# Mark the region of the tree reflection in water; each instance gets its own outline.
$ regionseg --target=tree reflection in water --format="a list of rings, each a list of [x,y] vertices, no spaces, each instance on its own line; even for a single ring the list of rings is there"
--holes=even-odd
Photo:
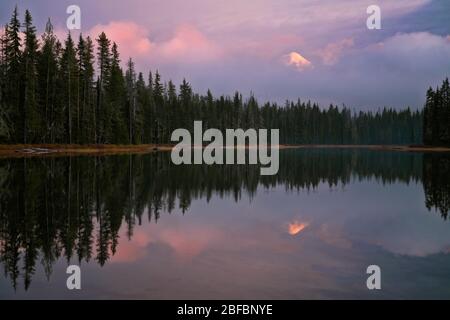
[[[61,256],[68,260],[89,261],[93,259],[103,266],[116,251],[119,231],[123,223],[127,226],[127,235],[131,238],[136,224],[141,224],[144,218],[157,222],[162,212],[171,212],[178,207],[184,215],[188,211],[192,200],[203,198],[209,201],[213,195],[230,198],[237,202],[244,194],[251,199],[256,193],[258,187],[267,188],[283,185],[288,190],[313,190],[324,181],[331,186],[346,185],[354,179],[361,180],[374,179],[381,184],[423,182],[427,209],[435,208],[446,220],[449,208],[450,182],[450,156],[439,154],[416,154],[393,152],[312,149],[308,150],[285,150],[280,153],[280,170],[277,176],[261,176],[257,165],[185,166],[175,166],[170,162],[170,153],[157,153],[145,155],[125,155],[102,157],[64,157],[0,159],[0,261],[3,266],[5,275],[11,279],[13,287],[17,288],[19,276],[24,278],[24,287],[28,290],[38,259],[42,262],[46,275],[50,277],[53,265]]]

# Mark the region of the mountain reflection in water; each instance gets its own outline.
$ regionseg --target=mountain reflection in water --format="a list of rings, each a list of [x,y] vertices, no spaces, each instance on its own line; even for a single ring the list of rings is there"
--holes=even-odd
[[[280,172],[275,176],[261,176],[258,165],[176,166],[171,163],[169,153],[96,157],[61,157],[0,159],[0,264],[4,272],[0,284],[9,284],[7,289],[0,287],[0,297],[14,297],[14,291],[31,290],[33,277],[51,280],[54,268],[58,263],[106,266],[110,264],[130,264],[145,274],[140,266],[153,257],[162,257],[159,262],[165,266],[153,273],[176,282],[178,286],[159,288],[158,294],[149,287],[131,297],[193,298],[200,297],[298,298],[333,297],[340,298],[366,296],[362,253],[379,257],[378,247],[385,251],[380,260],[404,270],[403,263],[387,254],[399,255],[425,270],[440,270],[439,263],[450,265],[446,254],[450,247],[449,227],[446,221],[450,204],[450,156],[445,154],[421,154],[356,150],[332,150],[307,149],[280,151]],[[434,243],[419,239],[397,238],[399,225],[391,222],[407,216],[406,210],[412,210],[411,217],[402,222],[406,231],[416,216],[431,222],[425,231],[416,231],[421,235],[430,230]],[[400,287],[389,291],[385,297],[421,296],[425,294]],[[243,282],[232,287],[212,276],[205,276],[205,270],[214,270],[221,277],[238,278]],[[297,266],[304,286],[297,291],[293,280]],[[441,272],[433,281],[448,283],[450,271]],[[346,263],[361,266],[361,275],[355,275]],[[104,296],[122,297],[113,285]],[[183,265],[189,284],[176,277]],[[439,297],[449,297],[450,292],[440,289],[433,292]],[[431,211],[432,216],[421,217],[422,208]],[[386,272],[385,281],[397,277],[391,272]],[[179,289],[183,284],[191,286],[190,291]],[[212,283],[203,283],[201,277],[207,277]],[[355,288],[356,279],[362,283],[361,288]],[[340,274],[333,273],[332,269],[343,269]],[[433,257],[433,263],[425,261],[425,257]],[[169,259],[168,251],[173,253],[173,261]],[[436,228],[443,228],[442,236]],[[65,288],[62,280],[60,291]]]

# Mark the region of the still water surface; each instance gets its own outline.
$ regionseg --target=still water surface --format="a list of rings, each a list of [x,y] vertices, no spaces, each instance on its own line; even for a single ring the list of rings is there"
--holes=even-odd
[[[278,176],[260,176],[258,166],[173,166],[168,153],[98,157],[0,159],[0,299],[38,298],[211,299],[245,299],[450,298],[450,223],[447,219],[450,202],[450,156],[446,155],[355,150],[281,150]],[[81,264],[82,290],[69,292],[66,287],[67,264]],[[366,286],[366,267],[373,264],[380,265],[382,274],[382,290],[369,291]]]

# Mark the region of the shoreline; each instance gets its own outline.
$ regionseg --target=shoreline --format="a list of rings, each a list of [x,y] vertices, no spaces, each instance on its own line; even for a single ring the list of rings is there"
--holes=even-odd
[[[324,145],[310,144],[308,145],[284,145],[279,148],[284,149],[290,149],[288,148],[297,149],[306,149],[310,148],[325,149],[363,149],[383,151],[413,152],[434,152],[445,153],[450,152],[450,147],[436,146],[410,145],[351,145],[347,144],[343,145]]]
[[[74,144],[69,145],[63,144],[26,144],[4,145],[0,144],[0,158],[33,157],[56,156],[88,155],[103,155],[128,154],[142,154],[161,151],[171,151],[173,146],[164,144],[117,145],[97,144],[78,145]]]
[[[143,154],[162,151],[171,151],[174,145],[166,144],[152,144],[130,145],[109,145],[105,144],[97,145],[92,144],[86,145],[45,144],[26,144],[4,145],[0,145],[0,158],[59,156],[84,155],[104,155],[127,154]],[[415,145],[336,145],[301,144],[303,145],[280,145],[280,149],[363,149],[381,151],[414,152],[422,152],[445,153],[450,152],[450,147],[438,147]]]

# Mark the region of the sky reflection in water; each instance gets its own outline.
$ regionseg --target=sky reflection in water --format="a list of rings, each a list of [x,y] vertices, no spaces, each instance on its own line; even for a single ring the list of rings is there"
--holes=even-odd
[[[0,276],[0,298],[168,298],[172,299],[223,298],[245,299],[348,298],[450,298],[450,227],[437,208],[427,209],[423,182],[428,169],[422,154],[399,154],[387,155],[357,151],[303,151],[281,152],[282,158],[289,158],[295,163],[324,162],[311,168],[304,168],[312,177],[299,174],[299,168],[284,168],[274,186],[264,187],[265,181],[260,181],[256,189],[247,192],[245,184],[238,184],[241,195],[238,201],[217,182],[208,203],[207,192],[200,187],[192,192],[188,207],[185,212],[176,205],[169,215],[163,204],[157,222],[147,220],[148,208],[143,208],[142,225],[133,225],[132,232],[125,216],[118,230],[117,248],[109,250],[109,257],[102,267],[95,258],[82,263],[82,290],[77,292],[67,290],[65,286],[67,260],[64,255],[56,260],[48,281],[39,258],[28,290],[24,291],[23,276],[18,277],[16,292],[11,286],[11,277]],[[382,291],[369,291],[366,287],[366,267],[372,264],[380,265],[382,273]],[[94,217],[93,244],[99,241],[101,224]],[[213,174],[209,169],[200,169],[214,181],[220,181],[230,175]],[[157,166],[162,172],[173,169],[164,159]],[[196,186],[195,177],[201,182],[202,173],[186,174]],[[152,187],[157,189],[160,180],[152,180]],[[183,188],[183,177],[178,177],[179,189]],[[330,162],[342,159],[343,167]],[[406,178],[401,172],[406,168],[410,171]],[[304,186],[305,181],[315,181],[309,187]],[[144,161],[153,161],[152,156],[145,156]],[[250,170],[244,180],[252,180]],[[70,261],[78,263],[75,253]],[[345,169],[347,161],[351,163],[350,170]],[[2,238],[3,248],[8,240]],[[296,171],[292,176],[283,174]],[[403,163],[402,169],[394,167]]]

